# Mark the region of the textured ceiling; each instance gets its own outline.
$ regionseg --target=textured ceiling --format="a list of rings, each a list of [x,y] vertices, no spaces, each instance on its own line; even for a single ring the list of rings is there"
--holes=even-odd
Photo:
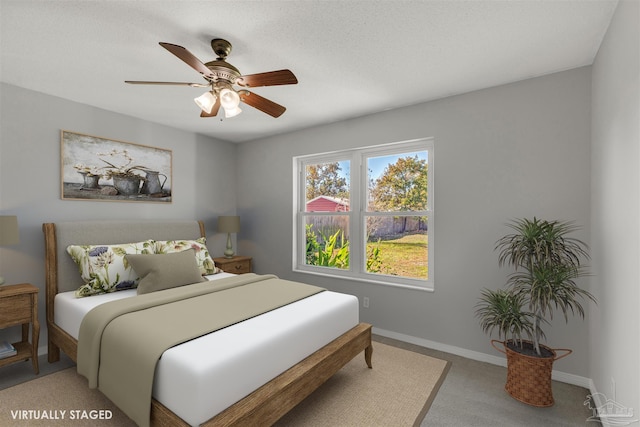
[[[3,82],[228,141],[240,142],[413,104],[591,64],[615,9],[617,0],[409,1],[58,1],[0,0],[0,78]],[[211,38],[225,38],[234,45],[228,61],[245,74],[290,68],[300,81],[298,85],[257,88],[253,91],[288,108],[277,120],[246,105],[242,114],[232,119],[201,118],[193,99],[205,91],[200,88],[172,86],[135,86],[123,84],[124,80],[204,82],[198,73],[157,44],[162,41],[184,46],[205,63],[215,58],[210,46]]]

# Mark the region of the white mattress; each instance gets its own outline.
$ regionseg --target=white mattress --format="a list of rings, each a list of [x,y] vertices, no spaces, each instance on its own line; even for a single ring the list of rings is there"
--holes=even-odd
[[[358,301],[355,296],[326,291],[169,349],[163,355],[156,368],[153,396],[192,426],[201,424],[353,327],[359,322]],[[55,301],[55,323],[77,339],[81,320],[88,311],[104,302],[136,295],[135,289],[85,298],[75,298],[73,292],[57,294]],[[230,274],[220,274],[208,277],[211,281]]]
[[[86,313],[97,306],[107,302],[138,295],[136,289],[127,290],[91,296],[92,297],[77,298],[74,291],[65,292],[57,294],[54,301],[54,320],[56,324],[77,340],[79,335],[80,324]],[[228,273],[220,273],[215,275],[205,276],[208,280],[216,280],[235,275]]]

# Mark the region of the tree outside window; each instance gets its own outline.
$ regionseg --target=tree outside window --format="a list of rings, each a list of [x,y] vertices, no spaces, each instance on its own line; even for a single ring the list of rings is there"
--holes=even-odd
[[[390,155],[367,158],[367,166],[369,177],[368,202],[365,216],[367,249],[367,272],[428,280],[428,249],[427,202],[428,174],[427,151],[418,153],[403,153],[399,155]],[[383,172],[377,176],[373,165],[381,163],[385,165]]]

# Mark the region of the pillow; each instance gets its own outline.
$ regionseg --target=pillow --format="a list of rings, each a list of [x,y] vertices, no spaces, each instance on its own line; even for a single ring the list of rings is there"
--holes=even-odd
[[[78,267],[85,284],[76,290],[76,296],[81,297],[94,295],[134,288],[138,285],[139,278],[133,270],[125,258],[125,254],[135,254],[152,253],[151,240],[142,242],[110,245],[69,245],[66,250]]]
[[[195,252],[192,248],[184,251],[164,254],[129,254],[125,256],[135,271],[140,277],[137,293],[140,294],[148,293],[195,283],[199,282],[206,281],[202,276],[195,257]]]
[[[153,248],[153,253],[158,254],[164,254],[180,252],[190,249],[194,249],[196,259],[201,275],[206,275],[215,274],[217,270],[206,246],[206,240],[204,236],[196,240],[181,240],[159,241],[151,241]]]

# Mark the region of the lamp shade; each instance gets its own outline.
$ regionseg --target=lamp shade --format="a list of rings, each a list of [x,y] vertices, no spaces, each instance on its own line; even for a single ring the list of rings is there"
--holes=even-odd
[[[0,216],[0,246],[4,246],[15,245],[19,243],[19,236],[17,216]]]
[[[229,118],[234,117],[241,113],[243,111],[238,107],[236,107],[232,109],[225,108],[225,118]]]
[[[225,88],[220,91],[220,101],[223,108],[228,109],[233,109],[237,108],[240,102],[240,98],[237,92],[231,89]]]
[[[225,88],[220,91],[220,101],[221,105],[225,111],[225,118],[235,117],[243,111],[239,107],[240,99],[239,94],[233,90],[228,88]]]
[[[205,112],[209,115],[212,111],[216,101],[216,95],[211,91],[209,91],[194,99],[195,103]]]
[[[218,216],[218,231],[228,233],[236,233],[240,231],[240,216]]]

